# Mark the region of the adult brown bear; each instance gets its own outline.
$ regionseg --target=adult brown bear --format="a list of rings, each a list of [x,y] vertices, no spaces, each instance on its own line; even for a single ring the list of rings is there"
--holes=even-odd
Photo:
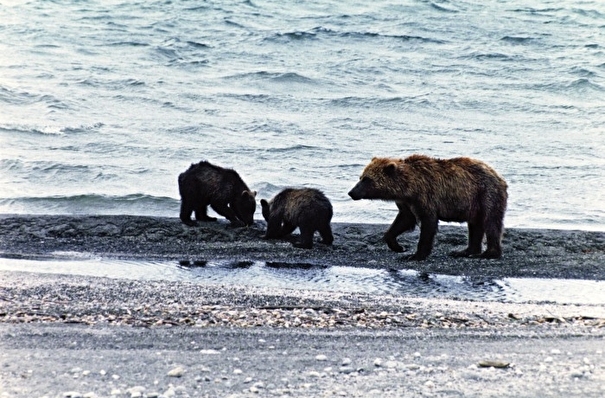
[[[399,210],[397,217],[384,235],[384,240],[390,249],[397,252],[404,251],[396,239],[401,233],[414,230],[416,224],[420,223],[420,236],[416,253],[411,256],[411,260],[424,260],[431,252],[439,220],[451,222],[468,222],[469,241],[467,249],[452,253],[453,256],[465,257],[500,258],[502,254],[501,240],[503,232],[503,220],[507,203],[507,184],[501,176],[484,162],[464,157],[448,159],[437,159],[421,155],[413,155],[404,159],[384,158],[373,158],[363,171],[359,181],[348,195],[353,199],[377,199],[395,202]],[[483,236],[486,235],[487,249],[481,254]]]
[[[313,245],[313,238],[315,231],[319,231],[323,244],[330,245],[334,242],[330,224],[333,214],[333,208],[328,198],[320,190],[309,188],[296,189],[286,188],[269,201],[261,199],[262,214],[267,222],[267,228],[265,239],[280,239],[290,234],[298,227],[300,231],[300,241],[293,243],[294,247],[310,249]]]
[[[205,161],[196,164],[192,164],[189,169],[179,175],[178,182],[181,201],[180,220],[187,225],[194,226],[195,222],[191,220],[191,213],[195,212],[196,221],[216,221],[216,218],[207,216],[207,206],[210,205],[214,211],[225,217],[231,222],[232,226],[238,227],[254,224],[253,216],[256,209],[255,192],[251,191],[241,178],[237,172],[231,169],[225,169]]]

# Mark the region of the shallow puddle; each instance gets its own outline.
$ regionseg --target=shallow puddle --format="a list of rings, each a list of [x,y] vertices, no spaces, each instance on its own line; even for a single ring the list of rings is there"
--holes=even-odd
[[[297,264],[274,262],[238,261],[139,261],[104,259],[96,258],[79,253],[56,253],[49,257],[0,258],[0,270],[76,275],[147,280],[187,281],[202,284],[246,285],[266,287],[359,293],[388,294],[405,297],[438,298],[465,300],[511,302],[549,302],[563,304],[582,304],[605,305],[605,281],[517,278],[494,279],[419,273],[411,270],[382,270],[363,268],[335,266],[327,267],[310,264]]]

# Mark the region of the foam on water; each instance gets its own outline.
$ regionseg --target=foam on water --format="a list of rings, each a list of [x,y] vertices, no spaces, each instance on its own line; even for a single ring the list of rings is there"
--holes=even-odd
[[[283,2],[271,0],[206,2],[202,5],[154,0],[143,3],[68,0],[60,2],[5,2],[0,8],[0,192],[0,213],[137,214],[178,216],[177,175],[192,163],[205,159],[237,170],[260,197],[269,197],[285,186],[321,187],[334,204],[336,222],[391,222],[395,211],[393,204],[352,202],[346,194],[372,156],[403,156],[418,152],[439,157],[472,156],[487,161],[507,179],[510,189],[506,226],[605,230],[605,77],[603,20],[605,4],[598,1],[572,0],[532,2],[531,7],[519,0],[500,2],[465,1]]]

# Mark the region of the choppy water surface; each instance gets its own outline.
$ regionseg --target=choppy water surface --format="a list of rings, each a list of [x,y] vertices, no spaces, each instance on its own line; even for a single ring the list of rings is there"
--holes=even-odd
[[[27,1],[13,0],[0,5],[0,213],[139,214],[177,216],[179,203],[176,176],[192,163],[204,159],[236,169],[261,197],[270,197],[286,186],[311,186],[323,189],[335,206],[335,222],[386,222],[394,218],[393,204],[352,202],[346,194],[372,155],[403,156],[417,152],[439,157],[465,155],[480,158],[493,165],[510,183],[510,197],[507,226],[605,229],[605,2],[581,0],[537,1],[421,0],[336,1],[324,0],[288,2],[268,0],[178,1]]]
[[[424,274],[409,270],[380,270],[339,266],[327,267],[310,264],[292,264],[280,262],[226,261],[179,262],[173,261],[129,261],[92,258],[82,254],[65,253],[45,258],[0,258],[0,271],[23,271],[43,273],[64,274],[143,280],[185,281],[199,284],[252,286],[354,293],[386,294],[394,296],[522,303],[527,302],[545,302],[567,304],[605,305],[605,281],[516,278],[497,279],[464,277],[433,274]]]

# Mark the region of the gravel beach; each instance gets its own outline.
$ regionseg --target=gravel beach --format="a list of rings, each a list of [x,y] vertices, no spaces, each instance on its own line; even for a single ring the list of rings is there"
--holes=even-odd
[[[405,298],[394,296],[232,286],[207,286],[187,282],[147,281],[30,273],[26,270],[0,271],[0,397],[91,397],[354,396],[601,396],[605,395],[605,307],[597,305],[560,305],[543,302],[519,304],[491,302]],[[467,229],[449,225],[440,229],[432,256],[424,262],[405,262],[404,255],[390,252],[380,239],[387,225],[334,224],[335,246],[316,245],[311,251],[292,248],[289,242],[263,241],[263,223],[235,230],[220,222],[189,228],[177,219],[127,216],[7,216],[0,217],[0,256],[4,258],[60,258],[68,253],[91,253],[106,258],[133,259],[173,259],[183,263],[221,259],[248,261],[273,261],[375,268],[412,269],[422,272],[470,276],[605,279],[605,232],[534,230],[506,230],[502,260],[452,259],[446,253],[465,245]],[[410,252],[416,246],[416,233],[400,236],[400,241]]]

